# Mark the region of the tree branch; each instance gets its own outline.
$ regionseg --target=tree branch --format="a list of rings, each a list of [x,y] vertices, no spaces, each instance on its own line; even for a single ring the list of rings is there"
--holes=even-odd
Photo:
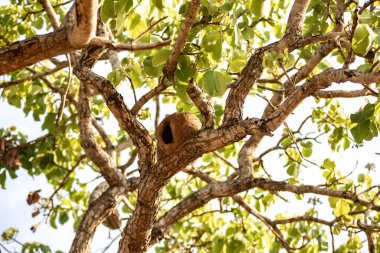
[[[215,124],[215,114],[214,109],[211,103],[208,101],[201,88],[191,80],[187,87],[187,92],[189,96],[201,113],[204,119],[203,126],[203,128],[214,128]]]
[[[287,41],[291,44],[293,44],[298,38],[302,36],[302,27],[306,12],[310,2],[310,0],[295,0],[289,15],[286,28],[284,37],[288,37]]]
[[[192,0],[188,13],[186,17],[183,25],[174,45],[173,50],[170,55],[163,69],[164,74],[168,80],[161,79],[158,85],[153,89],[148,92],[139,99],[131,109],[132,114],[137,115],[145,103],[146,103],[152,98],[163,91],[168,87],[173,85],[174,72],[180,57],[182,50],[185,45],[187,38],[195,19],[197,14],[200,7],[200,0]]]
[[[97,15],[97,0],[77,0],[74,4],[75,10],[70,10],[67,15],[72,15],[74,18],[66,18],[71,22],[63,23],[63,27],[54,32],[29,38],[23,41],[15,42],[10,44],[6,47],[0,49],[0,75],[10,72],[23,67],[31,65],[39,61],[63,54],[69,53],[77,49],[85,47],[95,35]]]
[[[50,2],[49,0],[39,0],[39,1],[42,5],[47,14],[47,15],[54,30],[58,30],[60,26],[59,22],[53,7]]]
[[[184,47],[189,33],[200,8],[200,0],[192,0],[186,17],[184,23],[178,36],[176,39],[175,44],[171,53],[168,59],[164,68],[163,67],[163,72],[165,75],[169,80],[173,80],[174,74],[175,69],[179,60],[181,52]]]
[[[88,86],[94,87],[102,96],[108,107],[118,121],[120,125],[128,134],[139,151],[139,166],[142,177],[154,162],[155,155],[155,151],[153,146],[153,142],[148,132],[145,128],[132,114],[125,104],[121,95],[117,91],[111,82],[104,78],[96,74],[86,67],[81,67],[77,66],[74,70],[77,77]]]
[[[352,192],[329,189],[311,185],[294,185],[283,182],[275,181],[259,178],[243,178],[224,182],[213,182],[190,195],[171,209],[156,222],[152,231],[151,244],[152,245],[163,239],[164,234],[168,232],[175,223],[186,215],[203,206],[212,199],[229,196],[251,189],[256,188],[271,192],[291,192],[297,194],[305,194],[310,193],[319,195],[328,196],[351,200],[355,203],[368,207],[372,205],[372,203],[362,199],[356,194]],[[372,206],[372,210],[380,211],[380,206]]]
[[[68,62],[66,61],[64,62],[63,62],[56,67],[52,69],[47,70],[43,72],[37,73],[33,75],[15,80],[7,81],[9,82],[4,82],[0,84],[0,89],[4,89],[11,86],[27,81],[31,81],[59,71],[69,66]]]
[[[131,178],[122,186],[112,186],[106,191],[96,200],[90,205],[83,218],[79,226],[72,244],[71,248],[69,252],[72,253],[85,253],[89,252],[90,247],[93,236],[97,227],[111,214],[124,195],[129,192],[134,191],[137,187],[139,182],[139,178]]]
[[[78,106],[78,115],[80,131],[80,136],[81,144],[86,154],[90,159],[93,162],[98,166],[102,174],[107,181],[109,185],[120,185],[124,178],[122,174],[116,170],[116,166],[115,162],[109,154],[102,149],[96,141],[93,135],[92,128],[91,101],[90,102],[91,97],[85,85],[81,82],[80,86]]]
[[[270,131],[278,128],[278,127],[287,117],[300,103],[304,99],[309,96],[314,94],[318,91],[326,88],[330,86],[333,82],[337,83],[341,83],[349,81],[357,83],[361,83],[368,84],[380,81],[380,73],[363,74],[363,73],[354,70],[332,69],[328,69],[313,77],[303,84],[303,85],[296,88],[290,93],[288,97],[273,113],[269,115],[267,119],[271,119],[270,120],[267,125]]]
[[[147,174],[141,178],[141,182],[139,186],[138,198],[135,210],[133,215],[129,220],[126,228],[124,229],[120,246],[119,252],[143,252],[146,250],[155,216],[159,206],[159,195],[161,190],[170,178],[182,168],[199,157],[203,154],[213,151],[242,139],[249,133],[258,128],[260,122],[255,119],[248,119],[234,125],[228,126],[213,130],[203,130],[193,137],[188,139],[176,149],[178,150],[167,156],[151,167]]]
[[[364,89],[358,90],[322,90],[315,93],[315,97],[320,98],[324,98],[328,99],[333,98],[353,98],[367,96],[375,96],[371,91],[365,88]]]
[[[120,43],[116,42],[100,37],[95,37],[90,41],[90,45],[94,45],[103,47],[108,48],[113,50],[122,51],[124,50],[129,51],[136,51],[143,50],[156,49],[170,45],[171,41],[172,40],[167,40],[158,42],[142,44],[124,43]]]

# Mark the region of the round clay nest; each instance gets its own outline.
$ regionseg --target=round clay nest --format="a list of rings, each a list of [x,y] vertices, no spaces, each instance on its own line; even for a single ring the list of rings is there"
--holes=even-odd
[[[200,130],[202,125],[198,118],[194,115],[190,113],[182,112],[177,112],[166,117],[158,126],[156,130],[157,148],[158,159],[170,154],[182,143],[189,137],[193,135]]]

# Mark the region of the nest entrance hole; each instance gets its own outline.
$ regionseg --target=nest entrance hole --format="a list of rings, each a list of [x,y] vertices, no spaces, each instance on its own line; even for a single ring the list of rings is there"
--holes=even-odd
[[[172,130],[169,123],[165,125],[162,132],[162,139],[166,145],[167,144],[173,143],[173,135]]]

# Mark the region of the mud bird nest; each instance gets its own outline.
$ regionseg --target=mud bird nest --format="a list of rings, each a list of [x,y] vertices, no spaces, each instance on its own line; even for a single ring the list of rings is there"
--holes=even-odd
[[[194,115],[190,113],[181,112],[177,112],[166,117],[158,126],[156,130],[157,148],[158,159],[159,159],[170,154],[182,143],[189,137],[194,135],[201,129],[202,125],[198,118]]]

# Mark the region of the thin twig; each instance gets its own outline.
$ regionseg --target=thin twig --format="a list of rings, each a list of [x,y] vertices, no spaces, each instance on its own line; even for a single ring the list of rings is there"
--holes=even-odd
[[[143,44],[123,43],[121,43],[113,41],[100,37],[95,37],[91,40],[90,45],[94,45],[103,47],[119,51],[124,51],[122,50],[129,51],[136,51],[143,50],[156,49],[170,45],[171,41],[172,40],[166,40],[158,42],[149,43]]]
[[[158,94],[155,99],[156,105],[155,119],[154,124],[156,130],[159,122],[160,112],[160,99]]]
[[[65,106],[67,96],[70,86],[72,78],[72,68],[70,56],[69,54],[66,54],[66,57],[69,64],[69,73],[68,82],[66,88],[64,92],[61,96],[61,103],[58,112],[56,122],[57,127],[59,123],[62,118]]]
[[[167,17],[168,19],[168,16],[164,16],[166,17],[163,17],[156,21],[150,24],[148,28],[145,30],[139,35],[134,39],[133,38],[132,43],[137,41],[149,31],[151,30],[158,24],[162,21],[166,19]]]

